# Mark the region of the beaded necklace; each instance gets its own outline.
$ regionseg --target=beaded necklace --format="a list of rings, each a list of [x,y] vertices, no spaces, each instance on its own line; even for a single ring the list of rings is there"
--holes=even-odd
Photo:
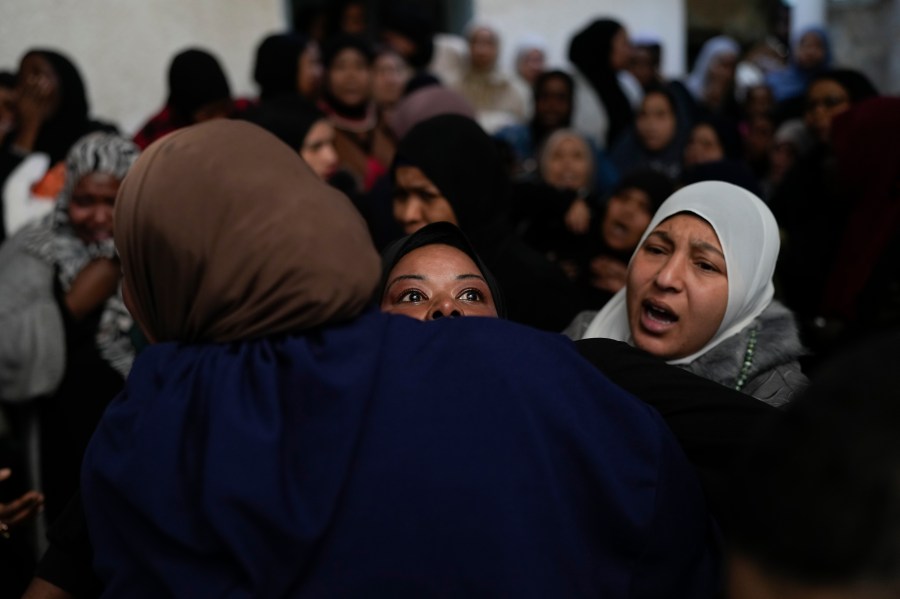
[[[757,340],[758,328],[754,328],[750,330],[748,343],[745,351],[742,366],[734,388],[739,391],[740,391],[746,382],[749,373],[752,366]]]

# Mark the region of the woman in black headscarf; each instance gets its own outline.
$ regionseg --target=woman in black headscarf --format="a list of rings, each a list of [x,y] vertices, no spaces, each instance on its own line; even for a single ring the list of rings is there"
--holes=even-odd
[[[168,74],[169,95],[165,106],[138,131],[132,140],[143,150],[157,139],[177,129],[208,120],[235,116],[249,108],[249,103],[245,100],[234,101],[226,75],[217,59],[207,51],[196,48],[191,48],[177,54],[172,60]]]
[[[63,162],[70,147],[83,135],[101,129],[112,131],[116,127],[91,120],[84,83],[75,65],[61,53],[45,49],[28,50],[21,60],[16,84],[17,102],[17,127],[7,135],[0,149],[0,194],[3,198],[0,214],[0,242],[22,222],[4,222],[3,213],[10,213],[9,201],[22,203],[28,198],[8,197],[5,186],[8,179],[25,160],[43,154],[49,159],[40,171],[42,178],[20,187],[35,189],[35,194],[47,200],[45,213],[54,206],[52,201],[62,189],[65,169]]]
[[[569,59],[591,86],[602,104],[606,115],[607,127],[605,139],[606,147],[610,148],[634,120],[634,111],[618,80],[618,71],[625,69],[631,54],[627,32],[621,24],[611,19],[598,19],[574,36],[570,43],[568,53]]]
[[[341,35],[329,40],[323,47],[323,65],[325,69],[323,96],[319,106],[326,114],[337,131],[335,143],[342,167],[354,177],[356,192],[369,191],[380,176],[386,172],[393,158],[394,143],[379,115],[372,96],[373,67],[375,56],[372,46],[365,38],[349,35]]]
[[[577,312],[581,304],[577,291],[559,268],[514,236],[506,220],[510,189],[494,142],[472,119],[458,115],[441,115],[425,121],[414,127],[399,144],[393,169],[395,182],[394,217],[409,235],[430,222],[448,221],[458,225],[499,281],[508,305],[510,319],[548,330],[560,331]]]
[[[385,250],[382,256],[382,276],[376,297],[385,312],[400,313],[427,320],[445,317],[478,315],[505,318],[506,310],[501,290],[495,278],[461,230],[450,222],[440,221],[425,226],[413,233],[396,241]],[[449,310],[443,310],[437,288],[427,279],[436,274],[446,274],[458,284],[461,297],[454,297],[454,306]],[[441,264],[441,273],[430,272],[410,274],[404,268],[408,262],[403,259],[426,247],[432,252],[430,264]],[[419,290],[402,289],[395,284],[406,279],[424,276],[423,285],[435,290],[432,294]],[[454,258],[461,264],[467,264],[466,257],[475,268],[466,273],[446,272],[447,266]],[[477,288],[467,288],[472,279]],[[411,313],[407,308],[413,306],[417,314]],[[459,262],[459,253],[465,257]]]
[[[300,95],[310,100],[315,100],[318,95],[321,78],[321,65],[318,46],[315,42],[308,41],[304,36],[293,33],[268,35],[261,43],[257,49],[253,76],[260,89],[260,102],[264,103],[283,95]]]
[[[823,72],[814,78],[805,95],[804,123],[817,143],[787,174],[769,202],[785,237],[785,243],[779,262],[779,279],[786,304],[793,309],[814,350],[819,349],[818,342],[827,343],[828,331],[816,325],[828,270],[836,258],[842,232],[846,225],[848,203],[846,199],[849,190],[840,186],[840,169],[831,140],[831,122],[839,115],[878,93],[872,83],[861,73],[846,68]]]

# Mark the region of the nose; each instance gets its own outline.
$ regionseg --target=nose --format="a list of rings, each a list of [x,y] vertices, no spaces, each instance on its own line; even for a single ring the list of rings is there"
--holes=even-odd
[[[656,286],[664,290],[672,292],[678,292],[682,290],[684,286],[684,270],[687,265],[687,260],[677,255],[672,255],[662,264],[656,274],[655,281]]]
[[[422,201],[418,198],[414,196],[410,196],[400,205],[400,223],[407,226],[423,222],[423,208]]]
[[[445,297],[433,303],[428,316],[428,320],[435,320],[446,317],[453,318],[464,316],[464,314],[452,297]]]
[[[112,224],[113,218],[113,209],[109,206],[104,205],[96,208],[93,213],[95,225],[99,227],[106,227]]]

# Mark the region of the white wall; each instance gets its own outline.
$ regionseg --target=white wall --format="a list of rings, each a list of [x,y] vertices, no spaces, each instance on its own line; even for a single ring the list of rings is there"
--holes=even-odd
[[[662,39],[664,48],[663,73],[672,76],[680,76],[684,71],[686,40],[686,14],[683,0],[475,0],[475,18],[486,18],[497,24],[504,33],[501,63],[505,70],[511,70],[516,41],[520,36],[531,33],[544,37],[548,41],[551,66],[565,66],[569,39],[577,32],[596,18],[610,17],[620,21],[632,34],[652,34]]]
[[[257,92],[252,80],[252,63],[256,45],[267,34],[287,25],[284,0],[1,0],[0,11],[0,69],[16,70],[20,57],[31,47],[40,46],[61,50],[77,64],[86,82],[93,116],[114,121],[129,134],[163,105],[166,93],[166,73],[173,54],[191,45],[204,47],[221,59],[235,95],[253,96]],[[609,16],[619,19],[633,33],[653,33],[664,39],[664,71],[675,76],[683,71],[686,20],[682,0],[476,0],[475,14],[497,21],[505,33],[502,64],[509,69],[516,37],[529,32],[539,33],[549,42],[551,65],[564,65],[569,37],[596,17]]]
[[[189,46],[201,46],[221,60],[235,95],[256,95],[252,79],[252,61],[257,44],[267,33],[285,27],[283,0],[1,0],[0,5],[0,69],[15,71],[21,56],[31,47],[39,46],[59,50],[75,62],[86,82],[92,116],[116,122],[126,132],[132,132],[161,107],[165,101],[167,68],[174,54]]]

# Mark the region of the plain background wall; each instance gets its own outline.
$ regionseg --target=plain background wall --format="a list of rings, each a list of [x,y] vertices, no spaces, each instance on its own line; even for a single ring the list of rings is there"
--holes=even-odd
[[[539,35],[547,41],[551,67],[568,65],[567,54],[569,39],[596,18],[611,17],[621,22],[628,30],[631,36],[651,34],[661,39],[664,46],[663,71],[666,75],[679,76],[684,72],[686,37],[686,18],[684,0],[477,0],[475,4],[476,18],[485,18],[498,25],[504,33],[501,51],[501,63],[505,70],[511,70],[517,39],[528,33]]]
[[[166,73],[173,54],[192,45],[208,49],[221,60],[236,96],[255,96],[256,88],[252,81],[252,62],[257,44],[267,33],[285,28],[288,23],[285,0],[154,0],[147,2],[123,0],[1,0],[0,5],[0,69],[15,70],[26,49],[39,46],[60,50],[72,58],[86,81],[92,115],[116,122],[125,132],[131,133],[164,104],[166,92]],[[547,39],[551,65],[564,65],[569,37],[596,17],[611,16],[622,21],[632,34],[654,33],[665,43],[664,71],[675,76],[683,72],[685,29],[684,1],[676,0],[477,0],[474,6],[476,15],[498,22],[504,32],[501,64],[509,71],[516,40],[526,33],[536,33]]]
[[[251,69],[256,45],[269,32],[283,28],[286,22],[283,2],[278,0],[1,0],[0,10],[0,69],[16,70],[19,60],[28,48],[38,46],[61,50],[75,62],[86,82],[92,115],[115,122],[130,134],[165,103],[168,64],[176,53],[190,46],[201,46],[221,60],[235,95],[255,95]]]

